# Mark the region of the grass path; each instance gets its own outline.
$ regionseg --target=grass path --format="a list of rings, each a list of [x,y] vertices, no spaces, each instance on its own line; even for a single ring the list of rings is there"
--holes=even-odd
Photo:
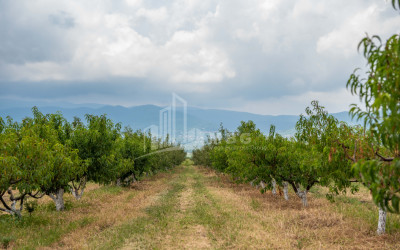
[[[389,218],[391,234],[379,237],[374,234],[375,221],[369,218],[375,208],[367,202],[368,198],[362,196],[363,202],[358,204],[351,199],[343,198],[335,204],[330,203],[317,192],[309,198],[309,208],[303,209],[297,197],[291,196],[289,201],[285,201],[282,197],[274,196],[269,192],[263,194],[249,185],[234,184],[225,176],[204,168],[193,166],[179,166],[170,173],[162,173],[136,184],[130,188],[122,188],[110,186],[92,188],[80,202],[70,200],[71,208],[61,214],[48,209],[42,209],[28,221],[48,221],[44,224],[21,225],[17,224],[9,230],[23,235],[10,245],[14,248],[31,249],[35,248],[42,249],[250,249],[291,249],[295,248],[324,249],[372,249],[400,249],[400,216]],[[45,208],[52,203],[45,203],[41,206]]]
[[[206,177],[193,166],[189,166],[181,169],[179,175],[169,181],[169,187],[166,193],[161,196],[155,204],[146,208],[146,216],[135,219],[121,226],[110,229],[103,232],[97,237],[93,239],[91,248],[101,248],[108,249],[121,247],[124,249],[141,249],[145,248],[160,249],[198,249],[221,248],[234,248],[238,247],[238,242],[245,243],[242,247],[246,247],[247,243],[241,240],[243,235],[241,231],[248,231],[248,228],[242,225],[246,222],[246,213],[239,214],[234,212],[234,208],[228,208],[218,196],[211,194],[210,187],[206,186]]]
[[[400,247],[399,232],[381,237],[375,235],[368,222],[347,216],[335,209],[333,205],[323,198],[310,198],[310,207],[306,209],[301,208],[301,202],[292,196],[289,202],[284,201],[281,197],[275,197],[270,192],[263,194],[248,185],[242,185],[232,184],[226,177],[216,175],[213,171],[192,166],[179,168],[179,173],[169,180],[167,184],[168,188],[159,198],[156,203],[145,209],[145,216],[132,220],[119,227],[110,228],[91,240],[90,248],[157,249],[257,249],[319,248],[330,249],[352,248],[356,249],[375,248],[395,249]]]

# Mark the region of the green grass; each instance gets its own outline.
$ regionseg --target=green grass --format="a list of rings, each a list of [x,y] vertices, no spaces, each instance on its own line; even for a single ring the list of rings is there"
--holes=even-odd
[[[1,235],[0,242],[4,248],[12,243],[16,243],[17,239],[23,239],[25,245],[21,246],[17,244],[15,248],[28,249],[33,249],[42,246],[47,246],[59,240],[64,234],[88,225],[92,222],[94,218],[86,217],[70,222],[63,219],[61,214],[57,212],[50,212],[45,209],[41,211],[40,208],[30,216],[26,214],[21,218],[12,217],[8,215],[4,215],[0,216],[0,229]]]
[[[183,182],[186,176],[182,175],[177,179],[170,180],[170,187],[167,192],[167,193],[161,196],[157,204],[146,208],[146,216],[136,218],[118,226],[110,228],[104,231],[91,239],[90,248],[95,249],[114,249],[123,245],[127,239],[133,238],[137,245],[141,245],[146,248],[152,248],[156,247],[155,242],[150,240],[159,235],[159,234],[168,229],[169,224],[174,222],[172,217],[177,210],[176,208],[178,195],[184,188]]]
[[[126,200],[127,198],[127,201],[130,201],[136,196],[135,193],[131,193],[127,196]]]
[[[237,238],[240,227],[240,218],[239,214],[231,214],[223,202],[211,194],[205,185],[209,177],[205,177],[197,172],[192,176],[195,181],[192,185],[194,192],[195,205],[193,211],[195,219],[195,223],[202,225],[208,229],[208,236],[213,242],[214,247],[219,248],[230,248]]]
[[[185,235],[185,230],[190,230],[191,227],[200,225],[204,227],[206,231],[208,239],[211,239],[213,245],[219,245],[221,240],[228,243],[222,247],[228,247],[230,242],[236,239],[237,233],[236,228],[229,228],[226,222],[231,221],[231,215],[223,210],[220,205],[220,201],[216,200],[209,192],[204,183],[204,177],[189,165],[181,169],[181,173],[168,183],[169,188],[165,194],[161,195],[156,204],[145,209],[146,215],[129,221],[116,227],[110,228],[93,238],[91,240],[90,248],[97,249],[112,249],[120,247],[129,242],[138,248],[151,248],[156,249],[166,247],[159,242],[169,236],[174,245],[180,243],[173,241]],[[180,198],[186,189],[191,189],[190,197],[185,197],[194,202],[188,206],[185,211],[180,211]]]
[[[15,238],[12,236],[0,236],[0,247],[4,248],[8,248],[11,242],[15,241]]]
[[[88,199],[77,201],[71,196],[65,196],[65,212],[58,212],[55,208],[54,202],[50,201],[38,205],[30,216],[25,209],[21,218],[14,217],[7,214],[0,215],[0,245],[5,249],[7,245],[17,249],[34,249],[39,247],[48,246],[60,240],[66,234],[73,231],[90,225],[95,219],[89,215],[76,219],[66,218],[65,213],[71,211],[82,208],[86,208],[94,205]],[[105,186],[84,194],[89,197],[101,199],[106,196],[123,192],[120,187]],[[73,213],[71,216],[75,216]]]
[[[339,195],[335,197],[332,208],[334,211],[339,212],[347,217],[351,218],[355,218],[359,219],[368,223],[371,231],[375,231],[377,227],[378,219],[378,209],[371,199],[371,201],[363,201],[355,197],[351,197],[343,195]],[[389,233],[400,232],[400,215],[388,213],[387,217],[386,228],[386,232]],[[320,198],[324,198],[326,192],[320,186],[315,186],[310,191],[315,197]],[[368,192],[367,188],[361,187],[359,192]]]
[[[157,190],[164,189],[158,194],[149,192],[155,199],[153,203],[142,210],[139,216],[121,221],[116,225],[107,223],[103,225],[95,220],[96,216],[92,214],[82,216],[80,210],[89,211],[88,207],[93,206],[100,201],[107,205],[111,196],[122,194],[123,201],[134,202],[139,191],[126,192],[126,188],[114,186],[104,186],[86,193],[84,200],[77,201],[71,196],[66,197],[66,212],[56,212],[53,202],[39,204],[31,216],[27,213],[20,219],[7,215],[0,215],[0,248],[33,249],[51,245],[58,242],[67,234],[81,228],[85,231],[91,228],[97,228],[88,240],[88,247],[95,249],[114,249],[126,245],[140,248],[153,249],[173,247],[178,247],[193,239],[190,235],[196,233],[192,230],[201,230],[201,236],[197,235],[194,239],[204,240],[207,248],[233,248],[237,246],[244,247],[264,242],[264,238],[252,238],[248,235],[243,237],[242,233],[253,229],[252,225],[260,223],[257,229],[266,232],[273,231],[274,225],[284,218],[273,214],[274,222],[270,224],[261,223],[257,216],[265,210],[262,199],[254,198],[238,200],[232,196],[233,200],[225,197],[226,191],[222,186],[224,181],[219,177],[211,175],[204,175],[187,161],[186,165],[175,168],[172,175],[163,175],[162,184]],[[332,211],[338,212],[349,218],[356,218],[360,224],[355,223],[355,228],[364,226],[364,230],[369,227],[372,233],[376,230],[378,213],[375,205],[370,201],[365,201],[364,197],[347,196],[339,195],[331,206],[326,204]],[[400,216],[389,214],[387,222],[387,233],[393,233],[400,232]],[[300,234],[291,247],[303,248],[311,244],[313,236]],[[325,198],[326,189],[319,187],[314,187],[311,192],[315,198]],[[188,201],[183,205],[183,200]]]
[[[187,158],[186,158],[182,164],[184,166],[192,166],[194,163],[191,159]]]
[[[50,200],[39,204],[30,216],[25,210],[21,219],[5,214],[0,214],[0,248],[11,247],[17,249],[32,249],[49,246],[61,240],[65,235],[69,233],[85,227],[90,227],[95,223],[97,228],[96,213],[91,212],[93,207],[94,209],[98,203],[108,204],[111,198],[118,195],[122,195],[129,190],[129,193],[126,197],[127,202],[134,202],[135,197],[139,191],[132,190],[122,187],[110,185],[106,185],[89,191],[84,193],[84,198],[78,201],[70,195],[64,196],[65,200],[66,211],[62,212],[56,212],[54,203]],[[100,231],[109,231],[110,225],[100,225]],[[172,192],[177,192],[176,189],[182,188],[177,185],[173,185]],[[155,208],[148,212],[153,215],[158,212]],[[166,204],[159,211],[161,215],[166,212],[161,213],[162,210],[166,208]],[[88,214],[83,215],[82,212],[87,210]],[[157,177],[146,178],[150,180]]]
[[[252,208],[252,209],[256,211],[260,209],[261,205],[259,201],[256,199],[252,198],[250,204],[250,205]]]

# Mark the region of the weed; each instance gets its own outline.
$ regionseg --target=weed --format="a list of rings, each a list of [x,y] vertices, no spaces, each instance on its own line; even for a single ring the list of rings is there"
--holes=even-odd
[[[252,198],[250,204],[250,205],[254,210],[258,210],[259,209],[261,205],[259,201],[256,199]]]
[[[7,249],[10,245],[11,242],[15,241],[15,237],[11,236],[0,236],[0,241],[2,248],[3,248]]]

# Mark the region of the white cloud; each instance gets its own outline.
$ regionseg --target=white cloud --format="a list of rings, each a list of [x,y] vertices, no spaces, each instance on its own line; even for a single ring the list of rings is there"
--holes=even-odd
[[[209,35],[207,28],[203,26],[199,29],[191,32],[185,31],[180,31],[176,32],[163,48],[163,53],[165,53],[165,66],[168,71],[174,71],[174,73],[169,79],[173,82],[204,83],[213,83],[222,81],[225,78],[231,78],[235,76],[235,71],[231,69],[229,59],[225,53],[216,46],[207,42]]]
[[[136,16],[132,16],[122,13],[114,13],[108,14],[87,10],[86,15],[77,17],[77,22],[81,25],[71,34],[76,37],[74,44],[74,55],[68,63],[46,62],[34,62],[17,65],[7,65],[12,72],[22,72],[18,74],[8,74],[14,80],[31,80],[35,81],[46,80],[83,80],[98,79],[111,76],[138,77],[156,77],[166,79],[173,83],[213,83],[221,81],[226,78],[234,77],[235,73],[225,52],[218,46],[211,43],[207,27],[203,25],[192,31],[177,30],[164,44],[156,44],[150,38],[138,33],[131,25],[133,19],[139,17],[145,17],[152,22],[162,22],[168,17],[166,8],[148,10],[141,8]],[[74,70],[77,74],[70,74]],[[209,18],[208,13],[204,18]]]
[[[55,80],[67,80],[67,77],[64,71],[63,66],[58,63],[47,61],[43,62],[26,63],[22,67],[14,64],[6,66],[6,70],[8,74],[12,77],[19,76],[15,79],[29,79],[32,81],[42,81],[50,79]]]
[[[260,114],[278,115],[285,114],[298,115],[305,112],[305,108],[311,105],[311,100],[318,100],[321,105],[324,106],[329,113],[334,113],[349,110],[349,106],[354,103],[360,104],[359,100],[356,96],[352,96],[350,92],[344,88],[341,88],[335,91],[325,92],[308,91],[300,95],[292,95],[282,96],[278,98],[266,98],[265,100],[257,101],[246,101],[244,105],[235,106],[231,108],[232,110],[245,111]],[[243,103],[242,101],[238,101],[238,103]]]
[[[382,15],[385,9],[373,3],[372,5],[356,14],[343,19],[339,27],[324,35],[318,39],[317,46],[317,52],[322,54],[327,53],[331,55],[342,55],[348,58],[357,54],[357,45],[362,38],[366,33],[375,35],[376,34],[386,37],[392,34],[396,29],[399,30],[400,24],[400,15],[394,15],[389,18],[383,18]]]
[[[132,7],[137,7],[142,5],[142,0],[125,0],[125,1],[127,4],[128,5]]]
[[[142,8],[137,11],[136,14],[137,17],[142,17],[146,18],[152,22],[157,24],[163,22],[163,21],[167,21],[168,17],[168,12],[166,8],[164,7],[160,7],[162,8],[154,9],[148,9]]]
[[[343,105],[341,94],[346,101],[346,94],[342,91],[349,73],[360,64],[361,56],[357,54],[356,45],[365,32],[382,35],[385,39],[388,35],[400,32],[400,16],[393,11],[388,3],[365,0],[346,1],[290,0],[191,0],[147,1],[137,0],[88,2],[75,0],[56,1],[41,0],[32,5],[31,1],[0,1],[0,31],[3,36],[0,40],[0,80],[5,81],[21,81],[39,85],[41,81],[86,82],[91,83],[106,79],[143,79],[149,92],[157,96],[168,91],[178,91],[193,96],[193,106],[212,96],[210,103],[215,107],[234,108],[262,113],[291,113],[290,107],[298,112],[297,108],[305,106],[313,97],[320,97],[340,109],[348,109]],[[133,92],[144,85],[136,82],[125,87]],[[149,102],[155,102],[149,94]],[[107,100],[116,100],[119,98],[111,97]],[[110,89],[114,83],[110,82]]]

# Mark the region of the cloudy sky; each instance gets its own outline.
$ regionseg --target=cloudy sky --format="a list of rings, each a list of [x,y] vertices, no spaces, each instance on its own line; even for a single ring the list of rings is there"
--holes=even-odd
[[[351,96],[345,87],[348,77],[355,68],[365,65],[365,61],[357,51],[357,44],[366,32],[380,35],[385,38],[400,31],[400,15],[385,0],[219,0],[120,0],[88,1],[76,0],[0,0],[0,99],[13,100],[46,101],[52,103],[96,103],[129,106],[145,104],[168,105],[172,91],[185,98],[191,106],[237,110],[263,114],[300,114],[312,99],[317,99],[332,112],[347,110],[350,103],[357,102],[357,98]]]

